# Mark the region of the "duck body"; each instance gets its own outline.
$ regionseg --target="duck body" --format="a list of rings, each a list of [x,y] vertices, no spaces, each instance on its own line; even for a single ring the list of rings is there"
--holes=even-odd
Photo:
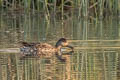
[[[32,43],[22,42],[22,45],[20,49],[22,55],[25,56],[33,56],[46,57],[50,57],[56,54],[61,56],[62,55],[60,51],[61,47],[69,46],[68,45],[68,44],[66,40],[67,39],[62,38],[59,40],[58,41],[55,46],[55,47],[49,44],[45,43]]]
[[[53,55],[58,52],[58,49],[57,48],[52,46],[52,45],[45,43],[41,44],[37,44],[36,46],[38,55],[44,57],[48,57]]]
[[[49,57],[53,55],[57,52],[57,48],[56,48],[49,44],[45,43],[28,43],[24,42],[22,43],[23,45],[20,49],[21,53],[25,56],[36,56],[45,57]]]

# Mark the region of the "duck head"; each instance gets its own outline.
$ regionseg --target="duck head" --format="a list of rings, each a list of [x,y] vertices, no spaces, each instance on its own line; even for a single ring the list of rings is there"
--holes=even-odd
[[[60,38],[57,42],[55,46],[58,50],[59,49],[62,47],[67,47],[71,49],[72,49],[73,52],[73,47],[69,45],[68,41],[64,38]]]

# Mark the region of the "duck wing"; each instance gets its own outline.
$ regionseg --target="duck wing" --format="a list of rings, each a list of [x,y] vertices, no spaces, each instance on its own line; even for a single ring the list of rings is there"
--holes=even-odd
[[[27,55],[36,55],[37,54],[37,50],[36,45],[41,43],[33,43],[21,42],[21,46],[20,50],[22,54]]]
[[[37,44],[41,44],[39,43],[33,43],[21,42],[22,46],[29,47],[36,46]]]

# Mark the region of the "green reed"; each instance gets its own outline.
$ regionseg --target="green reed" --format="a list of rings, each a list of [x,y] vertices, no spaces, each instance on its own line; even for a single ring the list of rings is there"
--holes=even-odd
[[[3,9],[8,10],[6,11],[10,10],[15,11],[13,10],[29,12],[33,11],[32,12],[34,13],[39,11],[43,12],[47,12],[47,16],[50,16],[50,12],[54,13],[54,14],[58,12],[61,12],[61,19],[63,19],[63,17],[64,13],[68,11],[68,10],[73,12],[77,10],[78,10],[79,16],[85,16],[90,17],[88,16],[97,17],[104,17],[106,15],[113,15],[113,14],[117,15],[120,11],[120,5],[119,7],[120,1],[118,0],[88,0],[90,1],[86,0],[10,0],[12,1],[6,0],[0,0],[0,5],[2,8]]]

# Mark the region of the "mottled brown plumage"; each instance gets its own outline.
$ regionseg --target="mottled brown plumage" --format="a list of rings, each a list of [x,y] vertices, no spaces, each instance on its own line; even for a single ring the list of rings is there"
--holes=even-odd
[[[70,45],[69,47],[67,40],[64,38],[60,38],[62,39],[59,39],[55,46],[55,47],[49,44],[45,43],[32,43],[22,42],[22,47],[20,48],[21,52],[22,55],[27,56],[33,56],[46,57],[50,57],[54,55],[54,54],[62,56],[60,55],[62,55],[60,51],[61,47],[68,47],[72,49],[73,49]]]

